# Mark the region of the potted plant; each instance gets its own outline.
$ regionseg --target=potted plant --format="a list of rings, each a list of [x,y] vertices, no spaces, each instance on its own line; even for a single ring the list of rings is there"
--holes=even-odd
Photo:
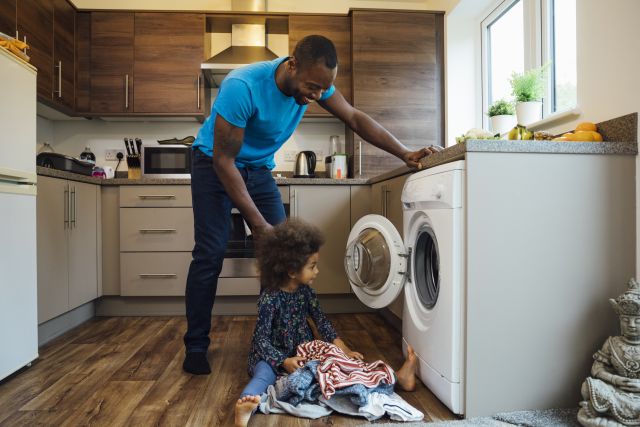
[[[489,108],[488,113],[491,123],[491,128],[494,134],[504,134],[516,125],[515,110],[513,105],[514,104],[503,99],[499,99],[492,104]]]
[[[512,77],[510,81],[513,95],[516,101],[516,107],[517,123],[523,126],[526,126],[542,119],[542,98],[544,94],[544,90],[546,78],[546,72],[548,65],[540,67],[525,71],[522,73],[512,73]]]

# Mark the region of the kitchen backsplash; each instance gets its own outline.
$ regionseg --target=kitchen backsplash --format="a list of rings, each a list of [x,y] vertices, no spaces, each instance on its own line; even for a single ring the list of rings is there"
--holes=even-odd
[[[90,120],[54,121],[38,116],[37,125],[38,150],[48,141],[56,152],[76,157],[88,146],[95,154],[97,164],[115,167],[118,161],[105,161],[106,150],[118,149],[124,151],[123,137],[141,138],[144,144],[157,144],[157,140],[176,138],[180,139],[190,135],[196,136],[201,124],[196,122],[158,121],[143,122],[139,121],[105,121],[98,119]],[[317,157],[317,171],[324,171],[324,156],[328,155],[329,147],[329,136],[339,135],[343,144],[345,139],[345,125],[336,119],[316,119],[314,120],[303,120],[292,136],[275,155],[276,171],[292,171],[295,163],[295,153],[304,150],[316,151]],[[126,165],[123,161],[118,170],[126,170]]]

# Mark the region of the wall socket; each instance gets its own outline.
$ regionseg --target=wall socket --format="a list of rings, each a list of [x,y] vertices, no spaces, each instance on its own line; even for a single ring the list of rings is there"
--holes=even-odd
[[[295,161],[297,152],[292,150],[285,150],[284,154],[284,158],[286,162],[293,162]]]
[[[108,161],[117,161],[117,153],[122,153],[124,157],[124,150],[122,149],[108,149],[106,150],[105,151],[105,160]]]

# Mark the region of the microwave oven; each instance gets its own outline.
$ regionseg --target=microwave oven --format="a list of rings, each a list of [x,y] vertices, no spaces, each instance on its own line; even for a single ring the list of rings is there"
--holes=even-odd
[[[142,175],[149,178],[191,178],[191,167],[192,151],[191,147],[184,145],[144,145],[142,148]]]

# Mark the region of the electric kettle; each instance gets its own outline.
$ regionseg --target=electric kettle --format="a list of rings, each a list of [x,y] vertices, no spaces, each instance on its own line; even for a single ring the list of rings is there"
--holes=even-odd
[[[312,151],[302,151],[297,154],[294,170],[294,177],[315,177],[316,157],[315,153]]]

